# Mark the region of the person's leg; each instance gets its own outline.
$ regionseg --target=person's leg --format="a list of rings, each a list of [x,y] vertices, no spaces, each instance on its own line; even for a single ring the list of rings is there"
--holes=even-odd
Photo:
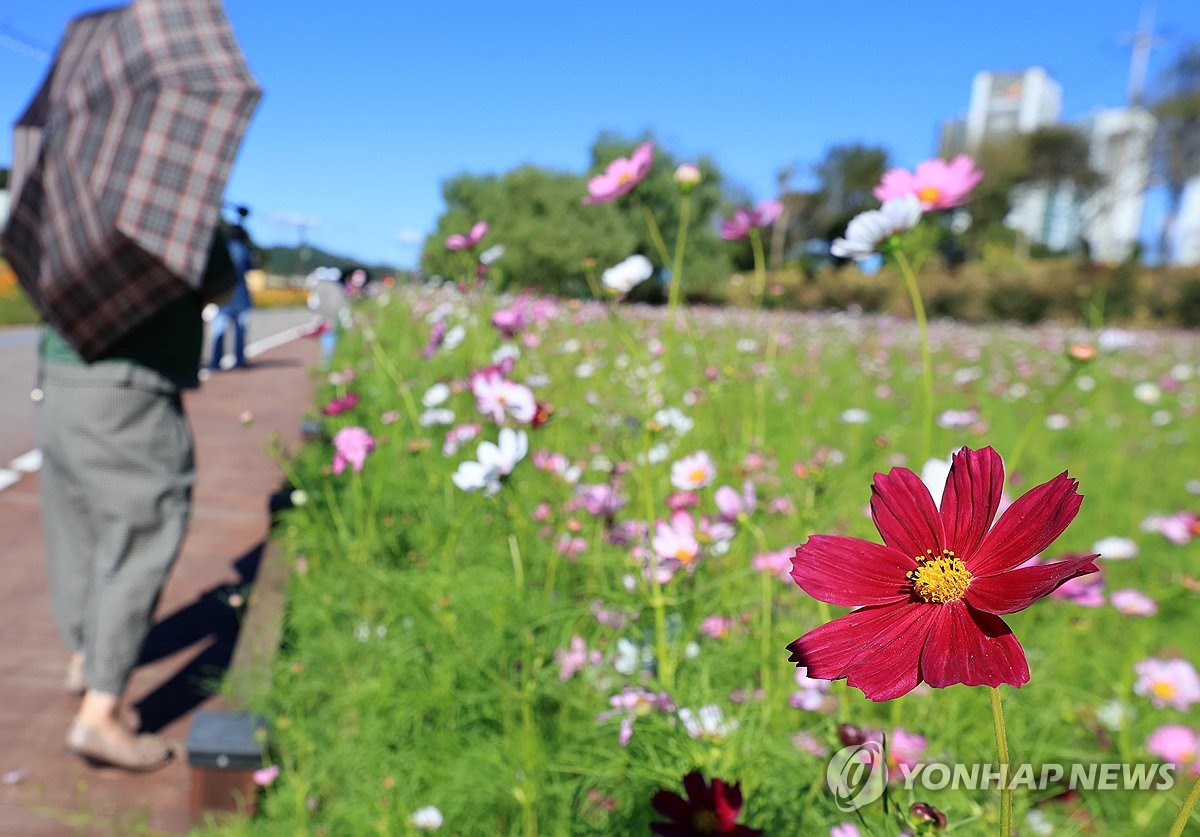
[[[95,539],[86,497],[72,471],[72,464],[78,462],[73,435],[62,431],[71,411],[70,390],[62,391],[52,371],[43,376],[42,387],[46,395],[36,408],[37,437],[43,460],[39,475],[50,598],[55,621],[64,643],[71,653],[65,685],[69,692],[82,692],[86,685],[83,679],[84,617],[90,587],[92,550]]]
[[[208,363],[208,368],[213,371],[219,371],[221,362],[224,352],[225,334],[228,328],[230,317],[224,310],[220,309],[210,325],[211,333],[211,351]]]
[[[236,315],[233,321],[235,366],[244,368],[247,364],[245,353],[249,314],[249,310],[243,310]]]
[[[93,520],[96,533],[90,595],[85,614],[85,674],[89,688],[67,744],[79,754],[98,756],[124,766],[145,767],[165,759],[165,745],[157,739],[135,738],[120,723],[117,712],[120,699],[146,637],[161,590],[177,556],[186,529],[194,474],[191,436],[178,393],[137,385],[138,377],[151,374],[134,369],[134,385],[86,387],[79,399],[75,432],[91,452],[79,474],[82,488],[93,500]]]
[[[328,361],[336,348],[337,336],[336,326],[331,326],[328,330],[321,334],[320,339],[323,360]]]

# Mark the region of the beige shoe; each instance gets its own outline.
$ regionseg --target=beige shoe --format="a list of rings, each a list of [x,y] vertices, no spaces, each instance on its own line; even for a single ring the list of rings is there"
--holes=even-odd
[[[113,743],[76,719],[69,732],[66,741],[66,749],[93,764],[115,767],[130,771],[145,772],[159,769],[171,761],[173,753],[169,745],[157,736],[146,734],[136,736],[130,744]]]
[[[82,695],[86,692],[87,686],[84,673],[84,660],[82,656],[77,657],[73,656],[69,661],[64,680],[64,689],[68,694],[77,696]]]

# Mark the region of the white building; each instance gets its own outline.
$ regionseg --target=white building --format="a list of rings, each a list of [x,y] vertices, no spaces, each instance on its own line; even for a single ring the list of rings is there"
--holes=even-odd
[[[1022,71],[1010,72],[979,72],[973,78],[971,95],[965,130],[965,143],[969,150],[977,149],[985,138],[1018,133],[1028,133],[1040,127],[1057,123],[1060,117],[1062,100],[1062,87],[1042,67],[1033,67]]]
[[[1190,179],[1184,191],[1178,215],[1174,222],[1170,244],[1170,264],[1177,266],[1193,266],[1200,265],[1200,176]]]
[[[1084,236],[1096,261],[1110,263],[1121,261],[1130,254],[1139,240],[1146,194],[1151,178],[1150,164],[1152,144],[1156,121],[1148,111],[1138,107],[1099,110],[1080,126],[1089,138],[1090,165],[1102,178],[1100,184],[1080,207]]]

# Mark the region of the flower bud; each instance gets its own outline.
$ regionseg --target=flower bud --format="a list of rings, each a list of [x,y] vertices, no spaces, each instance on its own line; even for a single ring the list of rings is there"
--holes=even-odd
[[[947,824],[947,818],[943,813],[928,803],[918,802],[912,805],[909,812],[912,823],[918,826],[931,826],[935,829],[945,828]]]
[[[700,183],[701,177],[700,170],[695,164],[685,163],[678,166],[674,174],[674,180],[685,195],[689,192]]]
[[[866,736],[862,728],[854,724],[846,723],[842,723],[838,725],[837,734],[839,741],[845,746],[857,746],[863,744],[866,740]]]
[[[1070,344],[1067,348],[1067,355],[1073,361],[1080,363],[1086,363],[1090,362],[1096,358],[1098,353],[1097,348],[1092,344],[1079,342]]]

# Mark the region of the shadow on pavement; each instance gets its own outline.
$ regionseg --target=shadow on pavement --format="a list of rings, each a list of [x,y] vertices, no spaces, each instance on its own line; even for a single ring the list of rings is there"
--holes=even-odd
[[[211,640],[173,677],[136,704],[143,732],[156,732],[189,712],[217,691],[232,658],[240,630],[242,606],[230,606],[230,596],[240,596],[243,603],[249,596],[250,588],[256,577],[265,543],[260,543],[236,560],[232,566],[238,575],[238,581],[217,586],[201,593],[195,601],[169,615],[153,627],[144,646],[138,665],[148,664],[181,651],[203,640]]]

